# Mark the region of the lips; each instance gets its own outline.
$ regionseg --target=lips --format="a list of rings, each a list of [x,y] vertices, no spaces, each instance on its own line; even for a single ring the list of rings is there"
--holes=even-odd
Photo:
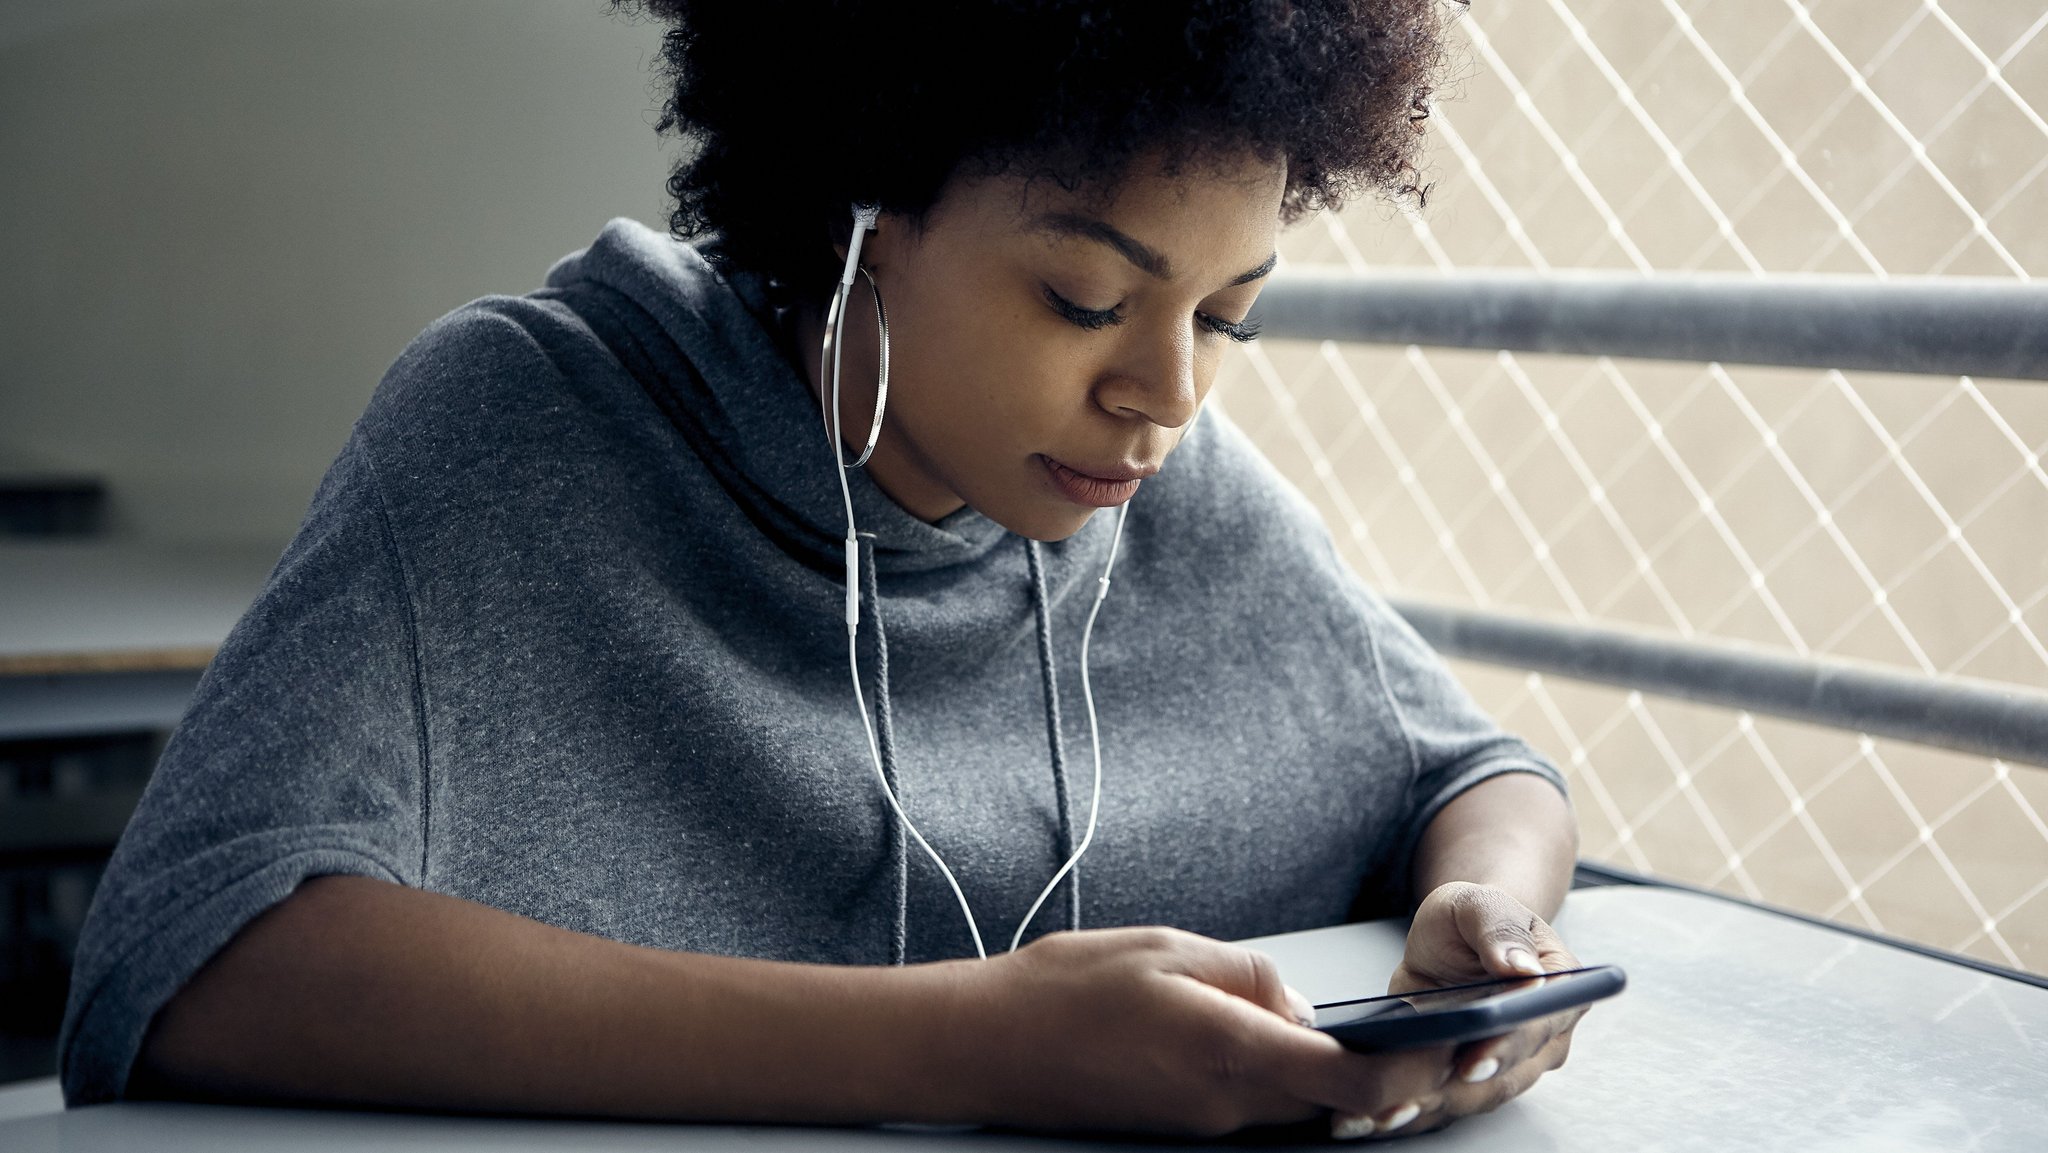
[[[1076,468],[1042,455],[1037,458],[1043,464],[1051,481],[1061,494],[1074,503],[1090,507],[1105,508],[1123,504],[1134,496],[1142,480],[1158,472],[1158,466],[1092,465]]]

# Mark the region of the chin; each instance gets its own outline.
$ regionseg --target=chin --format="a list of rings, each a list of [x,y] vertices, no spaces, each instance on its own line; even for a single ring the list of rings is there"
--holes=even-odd
[[[1040,506],[999,512],[983,511],[986,515],[1012,533],[1046,543],[1061,541],[1076,534],[1099,512],[1114,513],[1115,509],[1090,509],[1074,507]]]

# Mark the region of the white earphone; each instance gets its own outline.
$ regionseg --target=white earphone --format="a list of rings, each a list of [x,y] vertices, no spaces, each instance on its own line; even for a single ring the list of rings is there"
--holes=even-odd
[[[886,318],[877,292],[877,321],[881,335],[879,375],[874,419],[862,452],[852,462],[845,460],[840,420],[842,331],[856,275],[867,275],[858,262],[866,231],[875,228],[880,211],[876,205],[855,204],[846,263],[826,319],[822,365],[829,365],[831,384],[824,425],[834,458],[848,526],[844,544],[846,577],[845,616],[849,647],[849,670],[876,777],[895,817],[941,872],[959,904],[979,958],[988,957],[975,916],[953,872],[913,824],[887,780],[877,736],[860,681],[857,658],[859,610],[859,545],[846,470],[863,466],[873,452],[880,430],[888,388],[888,347]],[[1016,929],[1009,949],[1016,950],[1036,914],[1089,848],[1097,826],[1102,777],[1099,729],[1089,676],[1088,655],[1093,628],[1108,591],[1129,504],[1119,508],[1106,564],[1082,632],[1081,677],[1094,761],[1094,781],[1086,829],[1079,844],[1046,885]]]

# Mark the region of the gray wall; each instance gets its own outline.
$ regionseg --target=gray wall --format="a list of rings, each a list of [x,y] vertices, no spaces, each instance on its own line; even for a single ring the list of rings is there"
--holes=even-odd
[[[612,16],[600,0],[343,0],[287,4],[249,0],[70,0],[67,6],[0,0],[0,453],[0,470],[90,471],[109,482],[114,532],[143,539],[284,541],[382,373],[406,342],[436,316],[481,294],[531,289],[556,257],[587,243],[612,215],[664,220],[663,176],[677,146],[654,136],[656,27]]]

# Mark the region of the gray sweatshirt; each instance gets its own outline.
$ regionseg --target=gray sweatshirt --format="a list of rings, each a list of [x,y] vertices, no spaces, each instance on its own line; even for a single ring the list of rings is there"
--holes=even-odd
[[[119,1098],[152,1016],[240,928],[312,875],[358,874],[474,900],[560,927],[658,948],[844,965],[971,956],[971,940],[951,890],[886,809],[847,672],[841,498],[814,399],[769,325],[750,277],[721,278],[694,249],[622,219],[552,270],[540,292],[478,300],[435,322],[383,379],[267,584],[207,671],[102,879],[79,945],[61,1045],[62,1084],[72,1106]],[[1500,772],[1534,772],[1564,788],[1554,768],[1483,715],[1416,635],[1342,564],[1313,511],[1220,413],[1208,411],[1134,500],[1089,660],[1101,727],[1104,785],[1095,844],[1031,930],[1158,923],[1228,939],[1302,929],[1403,910],[1409,857],[1422,827],[1458,792]],[[876,577],[863,592],[861,671],[905,809],[957,875],[992,950],[1002,946],[1085,825],[1092,761],[1078,678],[1078,643],[1116,518],[1100,514],[1070,539],[1036,548],[970,509],[925,524],[855,472],[851,494]]]

